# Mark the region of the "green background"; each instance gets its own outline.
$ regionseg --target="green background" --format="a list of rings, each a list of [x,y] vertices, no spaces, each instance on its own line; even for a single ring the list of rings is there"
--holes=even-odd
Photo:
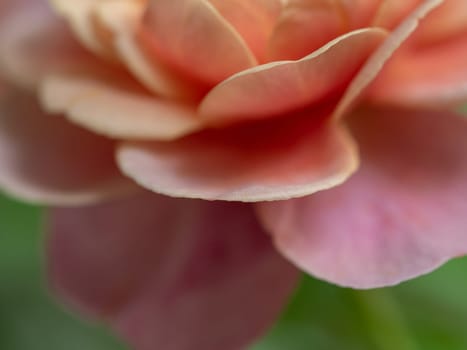
[[[307,277],[303,279],[301,286],[280,320],[267,336],[254,346],[252,350],[342,350],[467,350],[467,258],[460,258],[452,261],[433,273],[395,287],[369,291],[357,291],[341,288]],[[21,204],[0,196],[0,350],[125,350],[123,346],[102,326],[88,324],[75,318],[54,302],[47,294],[42,275],[42,255],[41,212],[39,208]]]

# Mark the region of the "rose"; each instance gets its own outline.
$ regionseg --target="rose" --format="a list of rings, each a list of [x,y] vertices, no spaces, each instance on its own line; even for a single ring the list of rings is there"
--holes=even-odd
[[[25,199],[55,206],[74,206],[50,211],[49,271],[54,288],[86,313],[106,319],[139,349],[238,349],[260,333],[275,317],[295,284],[297,271],[274,252],[263,230],[272,235],[276,248],[302,270],[338,284],[363,288],[390,285],[429,271],[450,258],[465,253],[465,123],[450,108],[467,100],[466,1],[325,1],[299,0],[281,1],[121,0],[51,1],[54,13],[40,0],[23,0],[1,4],[0,53],[3,81],[0,139],[0,183],[7,192]],[[151,192],[178,197],[251,202],[255,204],[168,198]],[[43,108],[55,116],[41,112],[33,96],[37,91]],[[127,176],[149,191],[139,193]],[[60,17],[65,20],[80,44],[74,40]]]

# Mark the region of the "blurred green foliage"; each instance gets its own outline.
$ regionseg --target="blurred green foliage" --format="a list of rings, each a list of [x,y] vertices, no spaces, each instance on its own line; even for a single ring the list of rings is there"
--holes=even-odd
[[[358,291],[340,288],[305,276],[298,291],[280,320],[267,336],[254,346],[253,350],[461,350],[467,349],[467,258],[452,261],[433,273],[396,287],[367,291]],[[41,228],[41,209],[17,203],[0,196],[0,349],[15,350],[125,350],[102,326],[91,325],[77,319],[57,305],[47,293],[43,279],[43,253]]]

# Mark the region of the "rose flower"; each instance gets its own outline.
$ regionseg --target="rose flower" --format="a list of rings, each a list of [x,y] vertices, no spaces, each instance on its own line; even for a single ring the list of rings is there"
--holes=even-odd
[[[295,287],[300,270],[339,285],[363,289],[391,285],[433,270],[446,261],[467,252],[467,122],[454,111],[467,100],[467,2],[463,0],[74,0],[3,0],[0,9],[0,185],[7,194],[48,206],[48,270],[53,290],[85,315],[106,321],[137,350],[210,350],[243,348],[271,325]]]

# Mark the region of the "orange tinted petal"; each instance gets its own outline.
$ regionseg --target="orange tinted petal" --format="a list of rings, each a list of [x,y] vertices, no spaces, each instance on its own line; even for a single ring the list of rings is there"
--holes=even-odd
[[[268,60],[299,59],[309,54],[339,36],[351,31],[369,26],[382,0],[292,0],[287,2],[278,20],[269,44]]]
[[[274,62],[256,67],[237,74],[217,86],[205,97],[200,106],[200,114],[212,123],[220,123],[245,119],[257,119],[277,115],[320,102],[343,89],[356,73],[368,57],[386,36],[385,31],[378,29],[364,29],[347,34],[331,42],[327,45],[308,56],[298,61],[284,61]]]
[[[339,118],[343,115],[355,104],[357,100],[378,75],[381,71],[383,67],[399,48],[416,29],[418,27],[420,20],[441,4],[443,0],[426,0],[418,7],[399,25],[391,33],[384,42],[369,58],[358,74],[354,78],[334,111],[334,117]]]
[[[160,99],[149,95],[129,85],[114,85],[95,79],[61,76],[48,78],[43,86],[41,95],[43,104],[50,112],[63,113],[73,122],[94,132],[115,138],[168,140],[177,138],[201,128],[200,121],[196,117],[194,107]]]
[[[437,43],[443,40],[448,40],[451,38],[462,35],[467,37],[467,1],[463,0],[445,0],[443,4],[435,10],[421,23],[420,27],[415,34],[415,39],[417,43],[426,45],[432,43]]]
[[[439,44],[434,46],[407,51],[396,55],[389,61],[387,66],[377,78],[369,91],[369,97],[376,103],[389,103],[397,105],[416,106],[431,106],[435,108],[458,105],[467,101],[467,36]]]
[[[278,20],[278,23],[273,32],[269,45],[268,55],[267,57],[269,61],[291,59],[295,60],[304,57],[344,33],[346,29],[343,20],[342,13],[337,9],[335,1],[327,0],[292,0],[287,2]]]
[[[383,27],[388,29],[392,29],[398,25],[402,21],[413,11],[426,0],[406,0],[402,1],[398,0],[383,0],[374,18],[372,23],[373,25]]]
[[[242,37],[255,55],[260,61],[264,61],[267,43],[277,19],[282,9],[282,4],[281,0],[239,0],[235,1],[213,0],[208,1],[214,5],[221,15],[231,24]]]
[[[205,0],[154,0],[149,2],[144,18],[143,28],[147,33],[147,38],[150,42],[155,55],[187,74],[206,83],[214,84],[239,71],[252,66],[257,62],[244,41],[231,25],[227,22],[211,4]]]
[[[340,126],[324,124],[310,116],[306,115],[297,120],[285,119],[227,129],[206,131],[172,143],[123,143],[118,153],[118,160],[123,172],[135,180],[141,185],[155,192],[178,197],[200,198],[211,200],[248,201],[276,200],[302,196],[337,185],[345,180],[355,169],[357,165],[356,149],[349,135]]]

